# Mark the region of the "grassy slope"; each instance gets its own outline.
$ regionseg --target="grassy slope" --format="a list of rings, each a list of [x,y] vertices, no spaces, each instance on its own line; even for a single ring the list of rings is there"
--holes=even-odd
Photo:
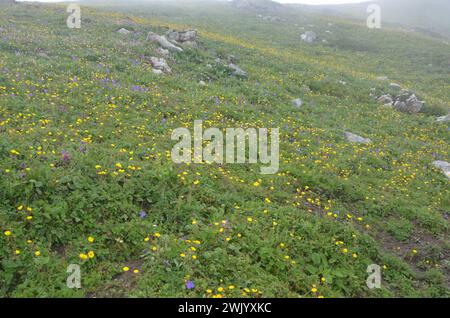
[[[66,9],[59,6],[25,5],[1,9],[0,74],[0,229],[13,231],[11,236],[0,236],[0,294],[10,296],[215,296],[310,296],[449,296],[448,237],[449,189],[445,177],[430,167],[431,160],[449,160],[448,126],[435,124],[432,115],[448,108],[450,47],[445,43],[395,30],[372,31],[353,23],[294,12],[286,14],[286,22],[264,23],[253,14],[236,11],[228,7],[172,8],[157,6],[121,13],[83,7],[83,29],[71,30],[65,27]],[[249,165],[206,165],[176,166],[169,159],[171,130],[184,125],[192,128],[193,119],[205,119],[205,126],[224,127],[248,126],[281,127],[281,173],[271,176],[261,176],[257,167]],[[159,77],[152,74],[148,61],[154,47],[144,41],[148,29],[163,33],[166,27],[194,26],[200,30],[201,48],[174,55],[170,61],[174,75]],[[371,86],[385,91],[387,84],[374,80],[381,74],[415,90],[428,102],[426,113],[411,116],[378,107],[368,96]],[[248,81],[236,79],[220,68],[208,69],[205,64],[232,53],[250,74]],[[367,264],[383,264],[383,289],[370,291],[365,285]],[[66,289],[66,268],[69,263],[82,263],[83,290]],[[300,27],[310,25],[329,44],[308,46],[298,43]],[[346,129],[373,139],[371,147],[347,144],[341,133]],[[126,24],[137,32],[129,37],[118,36],[115,31]],[[299,96],[307,103],[301,110],[291,109],[290,100]],[[80,261],[79,254],[95,251],[95,258]],[[121,273],[124,266],[141,269],[139,274]],[[194,290],[186,290],[183,283],[189,279],[195,282]],[[199,87],[198,80],[210,80],[208,87]],[[61,151],[68,152],[70,159],[63,161]],[[139,218],[140,210],[146,210],[147,218]],[[36,55],[44,51],[48,58]]]

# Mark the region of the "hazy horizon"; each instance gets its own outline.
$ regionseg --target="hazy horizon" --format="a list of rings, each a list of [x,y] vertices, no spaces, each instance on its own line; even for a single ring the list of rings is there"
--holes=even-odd
[[[317,5],[336,4],[343,4],[356,3],[367,2],[371,0],[273,0],[273,1],[285,4],[292,4],[296,3],[301,4]],[[20,2],[61,2],[76,1],[78,0],[17,0]],[[161,1],[165,1],[163,0],[158,0]]]

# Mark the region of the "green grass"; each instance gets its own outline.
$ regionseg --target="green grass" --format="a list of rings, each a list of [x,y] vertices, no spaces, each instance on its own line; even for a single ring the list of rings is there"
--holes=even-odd
[[[238,12],[222,3],[199,10],[194,4],[182,9],[155,5],[144,8],[82,8],[83,21],[81,30],[67,29],[65,7],[50,5],[1,6],[0,24],[0,295],[8,297],[80,296],[199,297],[449,297],[449,186],[444,175],[430,167],[433,160],[450,160],[448,124],[436,124],[433,115],[445,113],[450,103],[448,69],[450,46],[434,39],[390,29],[373,31],[351,21],[339,20],[292,11],[279,23],[264,22],[252,13]],[[184,126],[192,128],[194,119],[203,119],[206,127],[280,127],[280,172],[275,175],[260,175],[258,165],[174,165],[170,159],[172,129]],[[174,75],[154,76],[148,61],[156,47],[144,41],[149,30],[162,33],[169,28],[198,27],[201,47],[173,55],[169,60]],[[417,115],[408,115],[382,108],[368,96],[372,86],[387,92],[389,82],[375,81],[381,75],[417,91],[418,96],[427,101],[427,110]],[[248,79],[235,78],[224,68],[207,68],[218,56],[236,55],[239,65],[250,74]],[[321,38],[328,37],[328,44],[305,45],[299,42],[300,27],[312,24]],[[384,268],[382,289],[368,290],[366,267],[374,262]],[[81,264],[82,290],[66,288],[67,266],[72,263]],[[372,139],[373,145],[347,144],[342,133],[348,130]],[[130,23],[135,33],[129,37],[118,35],[115,31]],[[292,108],[291,99],[301,97],[306,103],[301,109]],[[187,290],[185,281],[193,280],[196,288]],[[90,251],[95,252],[94,258],[79,259]],[[197,84],[199,79],[209,82],[205,88]],[[330,27],[335,37],[325,35]],[[44,51],[49,58],[37,56]]]

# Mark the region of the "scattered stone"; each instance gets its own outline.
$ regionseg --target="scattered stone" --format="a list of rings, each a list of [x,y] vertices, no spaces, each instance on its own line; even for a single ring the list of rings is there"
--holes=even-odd
[[[155,74],[159,75],[163,74],[163,71],[158,69],[152,69],[152,72]]]
[[[238,66],[232,63],[231,62],[228,66],[229,68],[233,70],[233,75],[241,77],[246,77],[248,76],[247,72],[246,72],[243,70]]]
[[[359,136],[350,132],[345,132],[344,134],[347,141],[352,142],[358,143],[369,144],[372,142],[370,139]]]
[[[124,28],[122,28],[118,30],[117,33],[125,35],[127,35],[133,32],[131,31],[130,31]]]
[[[149,32],[147,37],[147,41],[154,42],[158,43],[160,46],[171,51],[181,52],[184,50],[183,49],[175,45],[169,41],[167,39],[165,36],[159,36],[158,34],[151,32]]]
[[[200,87],[201,86],[206,86],[206,82],[202,80],[199,82]]]
[[[159,70],[165,73],[171,73],[171,69],[164,58],[152,57],[151,56],[150,61],[154,69]]]
[[[198,39],[197,38],[198,31],[194,29],[188,29],[190,30],[178,31],[174,30],[170,30],[167,32],[167,36],[168,40],[178,42],[176,43],[194,42]]]
[[[393,99],[391,95],[387,94],[385,95],[383,95],[378,98],[377,101],[384,104],[390,104],[392,105],[393,103]]]
[[[437,118],[436,121],[436,122],[441,123],[450,122],[450,114],[443,116]]]
[[[415,95],[416,94],[412,94],[405,102],[398,100],[394,105],[395,109],[398,111],[411,114],[415,114],[419,112],[422,108],[424,104],[423,102],[419,101]]]
[[[301,40],[307,43],[313,43],[317,38],[317,34],[312,31],[307,31],[301,35]]]
[[[303,104],[303,102],[299,97],[298,99],[294,99],[292,102],[293,104],[296,108],[300,108]]]
[[[433,166],[437,169],[441,170],[448,179],[450,179],[450,163],[443,161],[434,161],[433,164]]]
[[[424,105],[424,102],[419,100],[413,91],[405,89],[401,89],[400,85],[395,83],[391,83],[389,88],[394,89],[400,91],[394,96],[388,94],[382,95],[377,97],[375,88],[371,88],[370,96],[374,97],[378,102],[382,103],[384,107],[390,107],[394,106],[397,111],[410,114],[415,114],[421,111]]]

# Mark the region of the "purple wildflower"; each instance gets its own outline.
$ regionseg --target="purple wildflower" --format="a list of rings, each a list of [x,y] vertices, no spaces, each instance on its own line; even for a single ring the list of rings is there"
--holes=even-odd
[[[141,210],[139,214],[140,216],[140,218],[145,218],[147,215],[145,211],[143,210]]]
[[[195,288],[195,285],[193,281],[189,280],[187,281],[186,281],[185,285],[187,289],[191,289]]]
[[[68,152],[63,150],[62,153],[62,159],[65,163],[66,162],[70,161],[70,156]]]

